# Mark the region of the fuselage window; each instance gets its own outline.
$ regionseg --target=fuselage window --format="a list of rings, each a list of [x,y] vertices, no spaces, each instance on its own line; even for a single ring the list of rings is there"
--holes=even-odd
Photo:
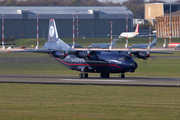
[[[124,59],[122,58],[117,59],[121,61]]]

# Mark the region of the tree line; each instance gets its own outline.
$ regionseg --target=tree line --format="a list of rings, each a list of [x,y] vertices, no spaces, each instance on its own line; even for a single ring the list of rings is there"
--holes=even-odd
[[[105,2],[107,3],[101,2],[100,2],[97,0],[4,0],[0,1],[0,6],[119,6],[119,3]]]

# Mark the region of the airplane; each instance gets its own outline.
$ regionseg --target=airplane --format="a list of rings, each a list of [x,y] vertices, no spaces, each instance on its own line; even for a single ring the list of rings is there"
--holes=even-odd
[[[89,44],[88,48],[97,48],[108,49],[111,45],[111,43],[94,43],[90,45]],[[112,42],[112,46],[115,46],[116,42],[120,39],[114,39]]]
[[[130,56],[120,51],[102,50],[90,50],[92,49],[86,50],[77,50],[71,47],[58,37],[58,34],[56,26],[55,21],[54,19],[50,19],[49,22],[49,27],[48,40],[43,47],[43,49],[28,50],[8,51],[8,53],[12,52],[25,52],[42,53],[46,53],[70,69],[80,71],[79,77],[82,78],[88,78],[88,73],[92,72],[93,73],[100,73],[100,77],[103,78],[108,78],[110,77],[110,73],[120,73],[119,77],[124,79],[126,71],[127,72],[134,72],[138,65]],[[146,55],[146,52],[144,52],[143,55]]]
[[[121,33],[119,37],[117,38],[121,38],[126,37],[131,38],[137,36],[139,33],[139,24],[137,24],[135,31],[136,32],[125,32]]]
[[[133,44],[133,45],[128,47],[129,49],[136,48],[143,49],[147,49],[148,47],[151,48],[155,46],[157,42],[157,38],[156,38],[150,43],[152,44]]]

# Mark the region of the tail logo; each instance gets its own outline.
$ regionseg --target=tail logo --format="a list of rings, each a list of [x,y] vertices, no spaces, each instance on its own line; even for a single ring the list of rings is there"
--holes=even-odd
[[[54,33],[54,27],[52,25],[49,29],[49,33],[50,37],[53,37]]]

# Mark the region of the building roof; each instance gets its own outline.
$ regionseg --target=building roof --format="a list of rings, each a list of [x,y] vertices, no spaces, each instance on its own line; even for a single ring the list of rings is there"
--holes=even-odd
[[[133,13],[128,9],[124,6],[70,6],[66,7],[62,6],[43,6],[37,7],[23,6],[1,6],[0,9],[0,15],[3,15],[5,19],[22,19],[22,15],[23,13],[27,13],[28,15],[28,19],[35,19],[37,14],[38,14],[40,19],[45,19],[52,18],[52,17],[56,19],[57,17],[61,16],[62,19],[65,19],[72,18],[72,15],[75,14],[81,15],[82,16],[78,19],[85,19],[83,18],[91,19],[93,14],[93,19],[94,17],[93,13],[99,13],[99,18],[102,19],[112,18],[114,19],[125,18],[127,13],[129,16],[129,18],[133,18]],[[0,17],[1,19],[1,16]]]

